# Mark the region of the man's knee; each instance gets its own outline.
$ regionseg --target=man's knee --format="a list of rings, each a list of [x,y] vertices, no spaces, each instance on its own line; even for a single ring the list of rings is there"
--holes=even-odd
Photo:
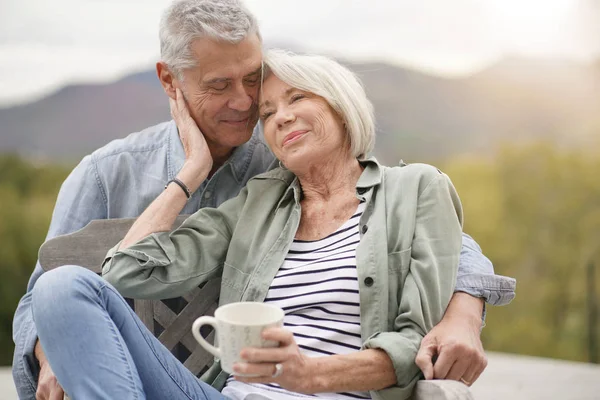
[[[32,291],[32,307],[34,316],[38,315],[45,314],[54,307],[63,307],[73,301],[78,297],[86,293],[95,292],[94,288],[99,284],[103,279],[93,272],[85,268],[72,265],[60,267],[44,273],[40,277],[37,281]]]

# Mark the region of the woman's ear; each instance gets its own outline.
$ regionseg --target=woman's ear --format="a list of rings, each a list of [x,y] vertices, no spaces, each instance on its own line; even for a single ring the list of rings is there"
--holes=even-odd
[[[174,75],[168,67],[167,64],[161,61],[156,63],[156,69],[157,75],[165,92],[168,96],[174,100],[176,100],[176,88],[180,88],[178,79]]]

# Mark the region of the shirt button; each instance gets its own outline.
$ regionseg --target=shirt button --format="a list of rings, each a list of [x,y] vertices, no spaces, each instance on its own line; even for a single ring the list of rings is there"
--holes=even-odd
[[[210,191],[206,191],[204,194],[204,198],[206,199],[210,199],[212,196],[212,192]]]
[[[367,287],[371,287],[372,286],[374,282],[373,278],[369,277],[368,277],[366,278],[365,278],[364,282]]]
[[[367,230],[368,232],[368,227],[367,225],[363,225],[362,229],[361,230],[361,231],[363,235],[366,234]]]

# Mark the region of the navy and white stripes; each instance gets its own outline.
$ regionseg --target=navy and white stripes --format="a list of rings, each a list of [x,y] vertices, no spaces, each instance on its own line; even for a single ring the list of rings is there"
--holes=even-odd
[[[356,265],[356,249],[360,240],[359,221],[366,204],[361,202],[356,212],[347,222],[334,233],[323,239],[315,241],[306,241],[294,240],[283,264],[270,286],[265,302],[277,305],[285,311],[284,326],[292,332],[302,352],[309,357],[318,357],[336,354],[346,354],[359,351],[361,347],[359,289]],[[242,393],[259,393],[272,399],[290,399],[307,396],[288,392],[276,385],[245,385],[250,387],[242,387],[242,383],[229,379],[228,383],[229,391],[233,388],[237,398]],[[351,393],[320,393],[310,397],[334,399],[370,399],[369,392]]]

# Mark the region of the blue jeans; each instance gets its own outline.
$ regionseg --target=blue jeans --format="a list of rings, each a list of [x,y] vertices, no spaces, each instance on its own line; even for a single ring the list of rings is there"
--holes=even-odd
[[[226,399],[218,391],[197,378],[161,344],[143,324],[124,299],[111,285],[89,270],[75,266],[64,266],[43,274],[34,287],[32,297],[32,312],[40,343],[59,383],[70,397],[76,399],[185,399],[222,400]]]

